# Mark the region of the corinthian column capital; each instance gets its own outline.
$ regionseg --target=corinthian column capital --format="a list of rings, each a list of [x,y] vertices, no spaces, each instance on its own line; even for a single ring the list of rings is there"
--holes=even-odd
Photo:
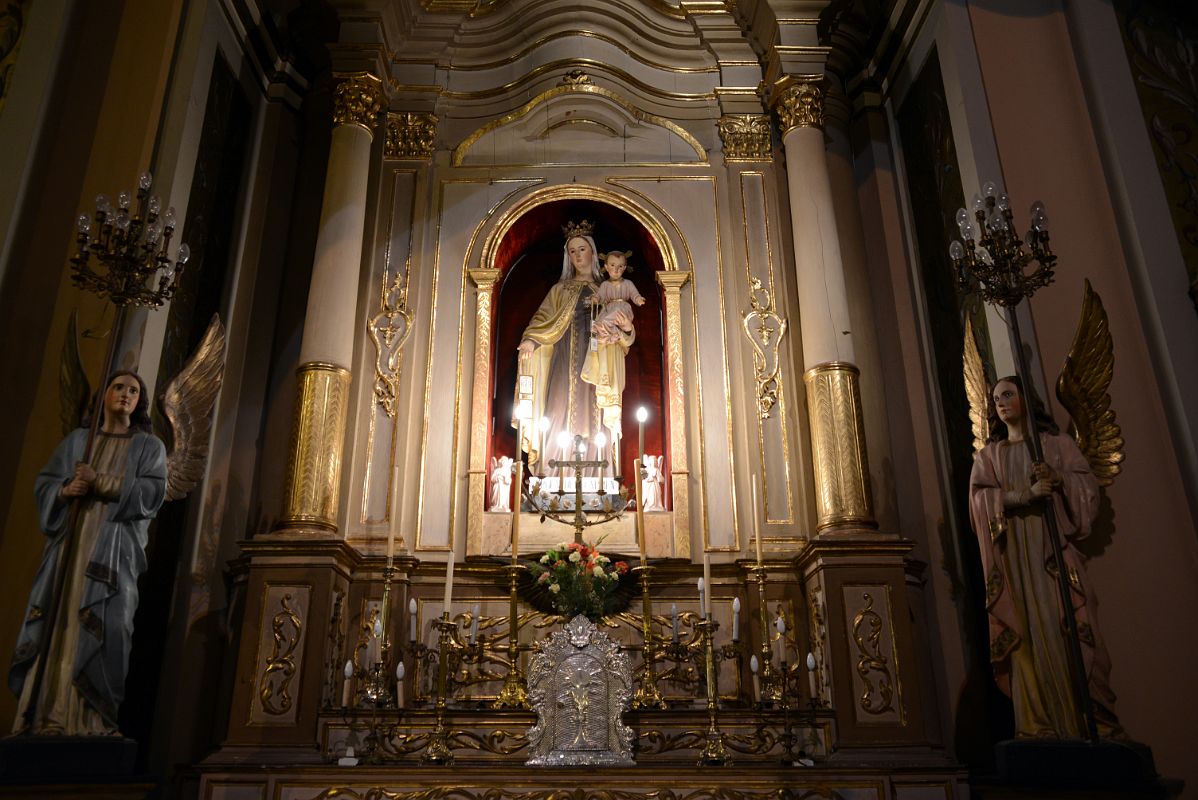
[[[335,88],[333,126],[352,125],[362,128],[372,134],[378,114],[382,110],[384,98],[382,81],[370,71],[336,75],[341,80]]]
[[[823,75],[810,75],[801,77],[787,76],[774,86],[772,108],[777,116],[783,137],[795,128],[808,127],[822,129],[824,125],[824,110],[823,106],[824,94],[822,86]]]

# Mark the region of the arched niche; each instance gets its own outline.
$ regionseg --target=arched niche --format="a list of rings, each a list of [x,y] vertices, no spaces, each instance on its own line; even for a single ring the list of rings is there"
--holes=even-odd
[[[630,492],[637,437],[636,408],[642,404],[650,410],[650,420],[646,425],[646,453],[665,455],[668,474],[665,489],[668,512],[646,515],[647,540],[652,555],[689,558],[689,476],[684,402],[681,389],[683,372],[679,294],[690,273],[680,271],[671,240],[654,214],[607,189],[574,185],[544,188],[497,212],[475,233],[479,245],[469,274],[476,287],[475,370],[470,426],[470,459],[467,524],[467,556],[487,556],[508,551],[511,514],[486,512],[490,457],[516,455],[516,435],[511,423],[517,368],[516,348],[532,314],[561,275],[565,224],[586,219],[593,223],[597,249],[602,253],[616,248],[633,251],[631,279],[647,302],[634,311],[637,338],[626,359],[627,379],[623,399],[624,444],[621,454],[622,471]],[[536,551],[540,538],[552,543],[573,538],[572,529],[559,525],[539,525],[536,514],[524,514],[521,531],[522,552]],[[618,525],[588,532],[588,538],[606,534],[614,547],[627,553],[636,547],[632,513]]]

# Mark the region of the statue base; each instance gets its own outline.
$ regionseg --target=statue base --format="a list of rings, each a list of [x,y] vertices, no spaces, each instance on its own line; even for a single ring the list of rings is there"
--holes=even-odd
[[[119,736],[61,736],[19,735],[0,740],[0,779],[6,782],[30,780],[59,783],[78,780],[128,777],[133,774],[137,755],[137,741]]]
[[[1016,739],[1000,742],[995,748],[998,779],[1004,785],[1068,789],[1096,789],[1149,790],[1162,786],[1154,766],[1151,750],[1141,743],[1103,740],[1095,744],[1086,741],[1068,740]]]

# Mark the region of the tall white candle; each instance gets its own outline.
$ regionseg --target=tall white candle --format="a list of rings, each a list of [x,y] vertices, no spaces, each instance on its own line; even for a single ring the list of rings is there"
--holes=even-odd
[[[703,575],[706,588],[702,609],[705,619],[711,619],[711,595],[712,591],[710,554],[705,550],[703,556]]]
[[[454,552],[451,550],[448,556],[446,571],[446,580],[444,590],[443,609],[443,613],[449,613],[452,596],[453,579],[455,560]]]
[[[752,477],[752,517],[757,566],[761,566],[763,562],[762,553],[762,546],[758,512],[759,488],[757,475],[755,473]]]
[[[697,583],[698,587],[699,603],[700,609],[701,611],[706,608],[706,599],[705,582],[704,578],[700,577]]]
[[[809,652],[806,659],[810,697],[812,699],[818,699],[816,668],[816,662],[813,653]]]
[[[750,661],[750,665],[752,680],[753,693],[754,699],[759,700],[761,695],[759,672],[759,663],[757,655],[752,655]]]
[[[733,642],[739,642],[739,615],[741,608],[741,603],[739,597],[735,597],[732,604],[732,631],[731,638]]]
[[[417,619],[418,609],[416,598],[411,598],[408,603],[409,619],[409,641],[414,642],[417,640],[418,623]]]
[[[785,664],[785,638],[786,626],[785,619],[780,616],[775,619],[774,624],[778,634],[776,642],[776,656],[780,664]]]
[[[523,460],[518,448],[515,481],[515,500],[512,507],[511,555],[513,564],[517,563],[519,550],[519,532],[520,510],[522,503],[522,476]],[[522,440],[523,419],[518,417],[517,427],[518,442]]]
[[[468,637],[471,644],[475,642],[478,632],[481,613],[481,605],[476,603],[473,606],[471,611],[472,619]]]
[[[401,709],[404,708],[404,681],[406,673],[404,662],[400,660],[397,665],[396,670],[397,700],[397,707]]]
[[[341,707],[350,707],[352,698],[352,687],[351,683],[353,675],[353,666],[352,661],[347,660],[343,672],[344,677]]]

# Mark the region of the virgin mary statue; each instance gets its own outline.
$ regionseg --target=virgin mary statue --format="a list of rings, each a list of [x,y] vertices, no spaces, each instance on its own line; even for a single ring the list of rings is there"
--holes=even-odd
[[[520,403],[521,383],[530,383],[531,402],[520,448],[530,454],[530,464],[540,460],[542,447],[552,447],[560,433],[579,434],[589,437],[599,431],[603,420],[598,399],[621,394],[623,386],[602,386],[584,381],[582,375],[588,349],[593,346],[590,326],[593,308],[599,301],[597,288],[602,276],[591,223],[584,221],[563,227],[566,236],[561,277],[544,298],[522,335],[518,349],[520,378],[517,383],[517,407]],[[543,417],[549,421],[547,431],[537,424]]]

